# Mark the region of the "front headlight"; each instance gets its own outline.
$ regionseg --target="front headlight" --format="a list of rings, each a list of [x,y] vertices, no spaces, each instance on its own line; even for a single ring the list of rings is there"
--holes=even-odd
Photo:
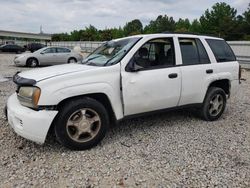
[[[21,86],[18,92],[18,98],[21,104],[25,106],[33,108],[37,108],[37,105],[40,97],[41,91],[41,89],[37,87],[27,86],[23,86],[22,88]]]

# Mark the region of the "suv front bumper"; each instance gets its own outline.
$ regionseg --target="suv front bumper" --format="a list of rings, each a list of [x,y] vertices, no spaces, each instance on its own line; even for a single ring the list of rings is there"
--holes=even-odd
[[[30,140],[41,144],[44,143],[49,129],[53,120],[58,112],[59,111],[50,111],[44,110],[36,111],[21,105],[18,100],[17,97],[16,93],[15,93],[9,97],[7,104],[7,117],[9,125],[12,127],[17,134],[25,138]]]

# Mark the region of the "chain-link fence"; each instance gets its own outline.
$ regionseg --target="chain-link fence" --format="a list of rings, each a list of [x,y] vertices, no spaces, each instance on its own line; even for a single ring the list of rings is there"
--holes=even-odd
[[[76,47],[80,47],[82,51],[83,52],[88,53],[92,52],[97,48],[103,44],[103,42],[89,41],[62,41],[58,42],[51,42],[47,44],[51,46],[56,46],[67,47],[71,49],[75,48]]]

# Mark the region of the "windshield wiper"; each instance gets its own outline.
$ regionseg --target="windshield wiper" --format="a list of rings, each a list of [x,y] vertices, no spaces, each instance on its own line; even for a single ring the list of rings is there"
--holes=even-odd
[[[99,66],[99,65],[93,62],[86,62],[85,65],[88,65]]]
[[[119,55],[124,52],[125,54],[127,50],[124,50],[118,53],[108,60],[106,62],[104,65],[105,66],[107,66],[109,62]],[[111,65],[114,64],[113,62]]]
[[[103,56],[99,54],[99,55],[96,56],[89,59],[87,59],[87,61],[82,62],[85,64],[89,62],[89,61],[97,58],[101,56]]]

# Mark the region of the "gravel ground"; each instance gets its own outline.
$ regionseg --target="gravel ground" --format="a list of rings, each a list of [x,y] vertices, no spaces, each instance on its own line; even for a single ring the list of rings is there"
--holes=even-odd
[[[178,111],[125,121],[111,130],[99,146],[87,151],[69,151],[57,143],[52,137],[43,145],[39,145],[19,137],[13,132],[4,118],[2,111],[8,96],[15,91],[15,85],[10,81],[0,82],[0,167],[0,187],[208,187],[250,187],[250,87],[250,72],[245,71],[242,76],[248,80],[243,82],[237,96],[229,100],[226,111],[220,120],[213,122],[206,122],[199,119],[189,111]],[[28,68],[13,67],[14,55],[0,54],[0,77],[10,77],[18,70],[24,70]]]

